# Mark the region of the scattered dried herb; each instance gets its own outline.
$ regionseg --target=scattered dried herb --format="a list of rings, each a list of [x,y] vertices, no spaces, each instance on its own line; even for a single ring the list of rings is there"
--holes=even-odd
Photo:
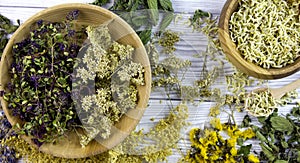
[[[36,163],[59,162],[67,162],[71,163],[82,162],[130,162],[139,163],[147,161],[148,162],[153,162],[166,161],[168,156],[172,155],[174,149],[178,148],[177,145],[178,142],[181,138],[181,131],[188,125],[187,120],[188,116],[187,109],[187,105],[181,104],[170,110],[170,114],[163,119],[158,122],[150,131],[145,133],[141,130],[132,132],[123,142],[114,148],[108,151],[98,155],[91,157],[79,159],[70,159],[54,157],[50,155],[40,152],[21,138],[17,136],[10,137],[4,141],[0,143],[14,148],[16,153],[21,157],[26,158],[25,161]]]
[[[284,0],[277,1],[267,0],[243,0],[239,2],[238,11],[233,13],[229,22],[230,35],[232,40],[236,43],[238,49],[246,60],[264,68],[281,68],[293,63],[299,56],[300,49],[299,47],[300,37],[299,26],[300,28],[299,17],[299,1],[294,1],[289,4]]]
[[[160,46],[161,45],[164,48],[162,52],[168,54],[173,54],[176,49],[175,46],[176,43],[179,42],[179,34],[175,32],[169,31],[171,30],[165,30],[167,31],[163,32],[161,37],[160,38],[158,42]]]
[[[300,135],[299,136],[300,127],[299,114],[295,113],[296,110],[299,110],[300,107],[299,104],[293,108],[289,114],[282,116],[277,113],[277,110],[272,113],[269,117],[260,119],[260,123],[261,127],[257,126],[251,125],[255,132],[260,143],[262,150],[260,153],[260,161],[285,162],[300,162],[300,145],[299,147]]]
[[[246,97],[245,102],[245,110],[250,114],[254,116],[269,116],[278,106],[279,102],[273,97],[272,96],[269,90],[265,90],[267,91],[252,92]]]

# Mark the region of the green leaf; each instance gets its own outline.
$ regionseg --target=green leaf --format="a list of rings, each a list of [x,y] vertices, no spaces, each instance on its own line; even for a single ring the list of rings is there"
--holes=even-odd
[[[276,158],[275,157],[273,153],[272,149],[271,149],[266,145],[264,143],[260,143],[260,145],[262,149],[263,152],[270,161],[272,161]]]
[[[275,116],[277,117],[273,117],[270,119],[272,127],[276,130],[283,132],[287,131],[288,133],[292,133],[294,129],[294,127],[292,123],[288,120],[286,118],[279,116]]]
[[[152,32],[151,30],[144,30],[142,31],[138,31],[137,33],[139,36],[144,45],[148,43],[150,41]]]
[[[241,155],[246,156],[250,154],[250,150],[252,146],[252,144],[244,146],[243,147],[242,145],[238,151],[238,155]]]
[[[283,147],[284,148],[288,148],[288,143],[286,141],[282,141],[281,144]]]
[[[159,0],[159,3],[163,10],[172,11],[173,11],[173,9],[172,2],[169,0]]]
[[[150,10],[148,11],[150,11],[149,15],[150,13],[150,17],[152,21],[153,26],[154,25],[158,25],[157,24],[159,18],[158,5],[158,4],[157,0],[147,0],[147,3]]]
[[[171,12],[167,12],[164,16],[160,24],[160,31],[164,31],[170,24],[174,18],[174,14]]]
[[[237,140],[237,144],[240,146],[242,146],[244,142],[244,139],[242,138],[238,138]]]
[[[95,0],[95,1],[91,3],[91,4],[95,5],[100,6],[104,5],[110,1],[108,0]]]
[[[141,15],[143,16],[136,16],[132,18],[132,25],[135,27],[140,27],[146,24],[148,24],[148,17],[145,15]]]

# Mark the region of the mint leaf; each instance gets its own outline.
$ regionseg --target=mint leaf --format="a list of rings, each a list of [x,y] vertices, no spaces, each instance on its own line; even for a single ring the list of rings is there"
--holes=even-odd
[[[159,0],[159,3],[163,10],[172,11],[173,11],[172,2],[169,0]]]
[[[279,131],[283,132],[287,131],[285,132],[292,133],[294,129],[294,128],[293,124],[288,120],[286,118],[279,116],[275,116],[277,117],[272,117],[270,120],[271,124],[274,129]]]

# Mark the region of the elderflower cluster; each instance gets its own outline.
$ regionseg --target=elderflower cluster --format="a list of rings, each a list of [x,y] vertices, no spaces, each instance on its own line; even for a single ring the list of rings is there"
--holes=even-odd
[[[111,129],[114,124],[118,122],[121,117],[130,109],[135,108],[138,100],[138,92],[137,87],[145,84],[144,77],[144,68],[140,63],[136,63],[132,60],[134,49],[131,45],[123,45],[117,42],[113,41],[109,33],[109,29],[105,24],[97,27],[88,27],[87,30],[90,43],[86,50],[81,63],[78,68],[76,76],[79,80],[77,85],[84,90],[84,85],[92,83],[96,88],[88,88],[88,93],[79,99],[81,108],[78,115],[86,132],[86,135],[80,135],[81,140],[80,141],[83,147],[87,145],[92,140],[97,137],[105,139],[109,137],[111,133]],[[97,93],[90,93],[95,91]]]

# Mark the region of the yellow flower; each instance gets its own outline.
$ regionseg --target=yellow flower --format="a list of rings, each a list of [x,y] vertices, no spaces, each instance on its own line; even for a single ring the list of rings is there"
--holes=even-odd
[[[210,160],[213,161],[217,160],[218,158],[219,160],[219,154],[215,154],[211,156],[210,155]]]
[[[202,148],[200,148],[201,152],[201,154],[200,152],[201,156],[205,159],[208,159],[207,152],[207,148],[202,146]]]
[[[223,124],[223,130],[225,128],[227,132],[227,135],[231,137],[234,137],[236,135],[235,132],[239,131],[237,127],[237,125],[231,125]]]
[[[198,143],[199,139],[198,141],[196,136],[200,131],[200,129],[198,128],[194,128],[190,131],[189,135],[190,137],[190,142],[191,140],[192,144],[198,144]]]
[[[213,131],[212,133],[211,131],[210,137],[207,138],[212,142],[208,144],[212,144],[212,145],[216,143],[217,141],[218,143],[218,138],[217,134],[218,136],[217,132]]]
[[[237,139],[233,138],[229,138],[228,140],[227,138],[227,142],[230,147],[234,147],[236,144]]]
[[[232,156],[227,153],[225,156],[226,156],[225,162],[223,163],[235,163],[236,162],[233,156]]]
[[[255,135],[255,134],[251,128],[248,128],[248,129],[242,132],[241,136],[245,139],[250,139],[254,137]]]
[[[219,118],[215,118],[211,120],[210,123],[214,128],[221,131],[223,129],[222,126],[222,125]]]
[[[237,154],[237,150],[234,146],[233,148],[231,148],[230,152],[232,156],[236,156]]]
[[[260,162],[258,157],[254,156],[253,154],[249,154],[248,156],[248,160],[251,162],[255,163],[259,163]]]
[[[209,116],[215,117],[216,116],[220,114],[220,105],[217,105],[212,107],[211,106]]]

